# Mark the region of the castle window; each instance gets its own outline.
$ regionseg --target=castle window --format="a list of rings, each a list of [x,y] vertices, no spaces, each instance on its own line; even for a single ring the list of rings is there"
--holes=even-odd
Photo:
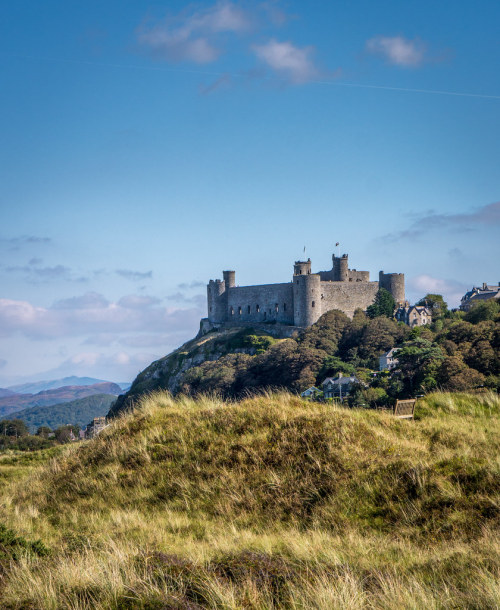
[[[264,319],[268,318],[267,317],[267,312],[264,312]]]
[[[284,303],[283,306],[283,311],[287,312],[286,311],[286,303]]]
[[[212,308],[210,305],[209,310],[210,314],[212,312]]]
[[[251,307],[252,306],[248,305],[247,312],[249,315],[251,312]]]
[[[256,312],[259,313],[260,313],[260,307],[257,303],[256,308]]]
[[[279,306],[277,302],[275,305],[275,312],[278,313],[279,311]]]
[[[315,305],[315,301],[312,301],[312,306],[314,309]]]
[[[242,309],[240,305],[238,308],[238,314],[241,315],[242,315]]]
[[[232,306],[230,308],[230,314],[233,315],[234,315],[234,310]]]

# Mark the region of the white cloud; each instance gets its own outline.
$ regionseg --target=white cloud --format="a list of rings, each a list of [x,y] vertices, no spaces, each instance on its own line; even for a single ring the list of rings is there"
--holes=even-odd
[[[313,47],[298,47],[289,42],[280,42],[272,38],[269,42],[259,45],[255,45],[252,47],[256,56],[270,68],[293,83],[298,84],[307,82],[319,76],[319,72],[311,58],[313,51]]]
[[[466,285],[454,280],[448,280],[431,276],[427,274],[420,274],[408,280],[408,286],[411,292],[415,295],[414,300],[418,300],[429,293],[434,294],[442,294],[450,308],[458,307],[461,298],[468,289]]]
[[[175,18],[170,18],[159,24],[149,28],[145,26],[141,27],[138,32],[138,42],[148,48],[157,57],[173,62],[188,61],[201,64],[213,62],[218,58],[221,52],[219,36],[224,33],[240,33],[249,29],[252,21],[249,15],[234,3],[227,1],[221,1],[206,9],[184,14]]]
[[[426,48],[425,44],[418,39],[410,40],[400,36],[390,37],[378,36],[370,39],[366,43],[366,48],[369,53],[383,57],[388,63],[404,67],[416,67],[422,64],[425,58]]]
[[[168,332],[197,328],[199,319],[203,312],[202,308],[192,306],[187,309],[176,307],[164,307],[159,305],[160,301],[153,297],[144,297],[136,295],[129,295],[115,302],[109,302],[96,292],[57,302],[50,308],[39,307],[29,302],[9,299],[0,299],[0,336],[6,337],[18,334],[34,339],[74,337],[107,333],[112,335],[135,332]]]

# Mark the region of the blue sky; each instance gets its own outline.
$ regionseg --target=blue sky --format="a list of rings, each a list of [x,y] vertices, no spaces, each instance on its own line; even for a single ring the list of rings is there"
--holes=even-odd
[[[315,270],[327,268],[336,241],[354,268],[369,270],[375,280],[380,269],[406,273],[407,295],[412,302],[430,291],[444,294],[452,307],[473,284],[498,282],[500,207],[500,50],[498,2],[301,2],[159,2],[46,0],[42,3],[20,0],[0,7],[1,127],[0,149],[2,222],[0,229],[0,387],[20,379],[80,374],[125,381],[194,335],[205,309],[205,283],[227,268],[235,268],[240,285],[288,280],[305,245]]]

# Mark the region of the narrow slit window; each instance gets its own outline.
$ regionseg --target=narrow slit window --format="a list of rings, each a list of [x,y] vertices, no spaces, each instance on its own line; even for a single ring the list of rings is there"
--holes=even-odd
[[[238,314],[241,315],[242,315],[242,308],[240,305],[238,308]]]
[[[252,306],[248,305],[247,312],[249,315],[251,312],[251,307]]]
[[[312,306],[314,309],[315,305],[315,301],[312,301]]]

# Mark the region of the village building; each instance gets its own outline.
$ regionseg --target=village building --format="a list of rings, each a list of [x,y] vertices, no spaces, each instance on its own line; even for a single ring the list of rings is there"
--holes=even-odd
[[[474,287],[461,298],[460,310],[467,312],[476,304],[494,299],[496,302],[500,302],[500,281],[498,285],[490,285],[483,283],[482,287]]]
[[[106,417],[96,417],[87,425],[85,433],[85,438],[90,439],[94,438],[107,426]]]
[[[391,348],[390,350],[383,354],[379,358],[379,370],[382,371],[386,370],[390,371],[394,369],[398,364],[398,360],[396,355],[400,348]]]
[[[432,311],[431,307],[416,305],[411,306],[407,303],[406,305],[398,307],[395,313],[396,320],[403,322],[410,327],[421,326],[432,323]]]
[[[301,393],[301,397],[304,398],[313,398],[320,394],[322,391],[314,386],[312,386]]]
[[[339,373],[337,377],[333,378],[329,377],[322,382],[323,393],[325,398],[338,398],[341,400],[349,395],[355,385],[358,385],[362,383],[359,379],[354,376],[350,376],[344,377],[342,373]]]

